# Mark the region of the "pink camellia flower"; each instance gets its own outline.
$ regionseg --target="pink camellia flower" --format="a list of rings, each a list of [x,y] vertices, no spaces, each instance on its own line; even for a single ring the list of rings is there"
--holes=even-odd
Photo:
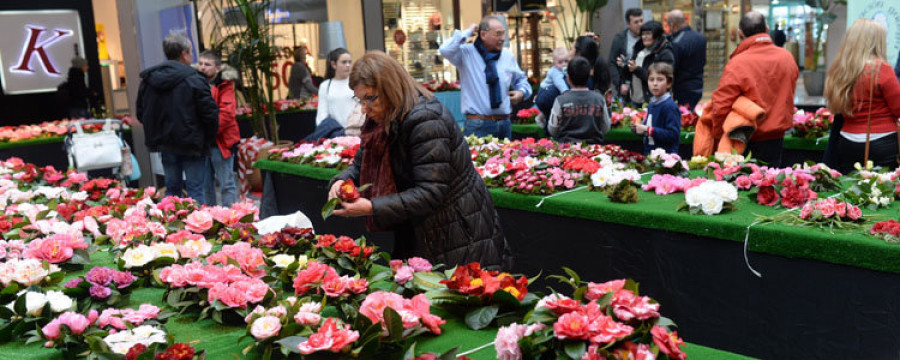
[[[562,298],[558,297],[556,298],[552,298],[545,303],[545,307],[552,311],[558,315],[562,315],[570,313],[576,311],[580,305],[579,301],[571,299],[567,297]]]
[[[814,207],[813,205],[808,203],[803,206],[800,212],[799,217],[804,220],[809,218],[812,213],[813,209],[814,211]]]
[[[637,344],[629,341],[624,343],[619,347],[612,351],[615,359],[644,360],[656,360],[654,353],[650,350],[650,346],[646,344]]]
[[[684,345],[684,341],[677,336],[677,332],[669,333],[666,329],[659,326],[654,326],[651,330],[654,343],[658,346],[661,352],[667,355],[670,359],[683,360],[687,358],[687,356],[680,348],[680,346]]]
[[[353,330],[345,329],[346,325],[339,323],[335,318],[328,318],[322,326],[304,342],[298,345],[299,351],[303,354],[309,354],[320,351],[328,351],[336,353],[340,352],[359,338],[359,332]]]
[[[738,176],[735,180],[735,184],[738,188],[742,190],[746,190],[750,189],[753,185],[753,182],[749,176],[745,175],[740,175],[742,176]]]
[[[398,259],[394,259],[389,262],[390,269],[395,272],[402,266],[403,266],[403,261]]]
[[[428,272],[432,270],[432,264],[427,260],[423,258],[419,257],[412,257],[407,260],[407,262],[412,269],[416,272]]]
[[[83,278],[92,284],[101,286],[105,286],[109,284],[113,279],[117,271],[107,267],[95,267],[88,271]]]
[[[827,201],[821,201],[815,204],[815,208],[826,218],[831,218],[835,213],[834,203]]]
[[[584,297],[588,300],[596,300],[608,293],[617,291],[623,289],[626,283],[626,279],[620,279],[618,280],[612,280],[601,284],[590,282],[588,284],[588,289]]]
[[[514,323],[508,326],[502,327],[499,329],[495,338],[494,346],[499,360],[522,360],[522,355],[521,350],[517,343],[524,337],[524,333],[527,326]]]
[[[346,286],[349,278],[346,276],[342,277],[335,277],[327,281],[322,284],[322,289],[327,297],[331,297],[334,298],[348,295],[346,292],[347,288]]]
[[[204,211],[196,211],[187,216],[185,223],[185,229],[189,230],[196,233],[200,234],[204,233],[212,227],[213,223],[213,218],[208,212]]]
[[[359,279],[350,279],[346,283],[347,291],[348,291],[354,294],[358,294],[365,293],[368,289],[368,282],[364,277]]]
[[[258,340],[264,340],[277,335],[281,328],[281,323],[279,317],[268,315],[267,316],[263,316],[255,320],[251,326],[250,332],[252,336]]]
[[[613,312],[619,320],[628,322],[633,319],[644,320],[661,316],[658,312],[660,304],[650,304],[650,298],[646,296],[635,296],[634,293],[628,290],[622,289],[615,294],[611,303],[613,307]]]
[[[319,324],[321,320],[321,315],[317,313],[309,312],[304,312],[300,311],[295,314],[294,319],[298,324],[306,326],[314,326]]]
[[[411,299],[405,302],[404,306],[407,310],[412,311],[429,330],[436,335],[440,335],[441,331],[440,326],[446,323],[446,321],[439,317],[430,313],[430,303],[425,294],[418,294]]]
[[[389,307],[395,310],[403,309],[404,298],[398,294],[382,291],[377,291],[368,295],[361,305],[359,311],[359,313],[365,316],[374,323],[381,323],[383,320],[384,309]]]
[[[852,220],[856,220],[860,218],[862,216],[860,208],[856,206],[847,204],[847,216]]]
[[[394,281],[399,284],[403,285],[413,278],[414,271],[412,267],[404,265],[399,268],[394,275]]]
[[[842,218],[846,216],[847,214],[847,204],[844,202],[839,202],[834,206],[836,217]]]
[[[81,314],[74,312],[65,312],[58,317],[60,324],[67,326],[72,333],[77,335],[83,333],[86,328],[90,325],[90,323],[87,317]]]
[[[65,262],[71,258],[74,253],[74,249],[72,245],[79,244],[71,239],[75,238],[66,234],[56,234],[49,237],[37,239],[29,243],[23,254],[24,258],[30,258],[47,261],[54,264]]]
[[[294,287],[296,295],[302,295],[312,288],[339,276],[337,275],[335,270],[326,264],[322,264],[316,261],[309,261],[306,268],[298,273],[294,280]]]
[[[630,326],[616,322],[611,317],[601,314],[592,320],[591,325],[592,330],[595,330],[596,334],[590,338],[591,342],[599,344],[605,344],[617,341],[630,335],[631,335],[634,329]]]
[[[206,239],[202,235],[196,234],[186,230],[180,230],[170,234],[166,236],[166,242],[169,243],[180,244],[188,240],[199,240]]]
[[[41,329],[41,331],[44,337],[51,340],[54,340],[58,338],[60,334],[60,327],[61,323],[58,318],[51,321]]]
[[[574,339],[587,340],[590,334],[588,326],[589,324],[589,318],[586,316],[577,312],[570,312],[559,317],[553,326],[556,337],[562,340],[567,339]]]

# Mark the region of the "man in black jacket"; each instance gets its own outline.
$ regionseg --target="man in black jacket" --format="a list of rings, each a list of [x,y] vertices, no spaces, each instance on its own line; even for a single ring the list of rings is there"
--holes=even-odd
[[[626,11],[625,18],[627,28],[615,36],[613,40],[609,55],[609,71],[611,78],[613,88],[617,90],[619,95],[627,98],[629,93],[630,80],[620,76],[620,73],[626,65],[628,60],[632,58],[634,46],[640,39],[640,29],[644,22],[643,15],[643,10],[639,8],[631,8]]]
[[[167,195],[183,196],[182,191],[186,188],[188,196],[202,204],[206,203],[204,196],[204,188],[210,175],[209,152],[215,141],[218,124],[218,107],[211,95],[210,88],[205,77],[189,65],[192,59],[190,41],[182,35],[173,34],[166,37],[163,43],[163,49],[168,61],[145,70],[140,75],[142,81],[140,85],[137,103],[137,114],[146,131],[145,143],[150,151],[157,151],[161,153],[164,170]]]
[[[671,42],[674,48],[676,58],[673,90],[675,102],[680,105],[688,105],[692,110],[702,97],[704,68],[706,61],[706,38],[692,29],[687,23],[683,11],[675,9],[668,13],[667,20],[671,34]]]

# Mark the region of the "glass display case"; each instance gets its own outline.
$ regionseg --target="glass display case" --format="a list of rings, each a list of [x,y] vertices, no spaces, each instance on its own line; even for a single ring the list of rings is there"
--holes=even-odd
[[[439,48],[443,41],[451,36],[454,26],[453,22],[454,18],[452,0],[384,0],[383,5],[384,27],[384,37],[386,53],[400,62],[415,79],[421,82],[440,81],[455,81],[456,73],[448,61],[440,55]]]

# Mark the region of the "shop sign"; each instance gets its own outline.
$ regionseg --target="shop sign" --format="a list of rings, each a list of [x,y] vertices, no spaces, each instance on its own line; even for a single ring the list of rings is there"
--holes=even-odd
[[[76,54],[84,58],[83,41],[80,21],[77,10],[28,10],[26,11],[0,11],[0,33],[4,34],[0,39],[0,77],[3,93],[9,95],[48,92],[54,92],[65,79],[72,59]]]
[[[900,3],[895,0],[854,0],[847,3],[847,29],[851,26],[856,19],[861,18],[873,20],[882,24],[887,30],[888,61],[892,64],[896,64],[898,60],[898,52],[900,52]]]

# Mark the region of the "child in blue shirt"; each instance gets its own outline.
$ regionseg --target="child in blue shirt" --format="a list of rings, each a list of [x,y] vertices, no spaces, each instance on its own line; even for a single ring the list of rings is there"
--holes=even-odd
[[[661,62],[657,62],[650,65],[648,69],[648,86],[652,97],[647,112],[646,119],[641,123],[632,123],[632,131],[644,137],[644,153],[649,154],[653,149],[662,148],[668,153],[678,154],[681,125],[681,113],[668,91],[673,87],[673,78],[674,70],[671,64]]]
[[[553,51],[553,67],[551,67],[543,81],[541,82],[539,91],[535,97],[535,103],[541,112],[541,118],[537,121],[544,124],[543,120],[549,118],[552,105],[557,96],[569,90],[565,72],[571,57],[570,51],[560,46]]]

